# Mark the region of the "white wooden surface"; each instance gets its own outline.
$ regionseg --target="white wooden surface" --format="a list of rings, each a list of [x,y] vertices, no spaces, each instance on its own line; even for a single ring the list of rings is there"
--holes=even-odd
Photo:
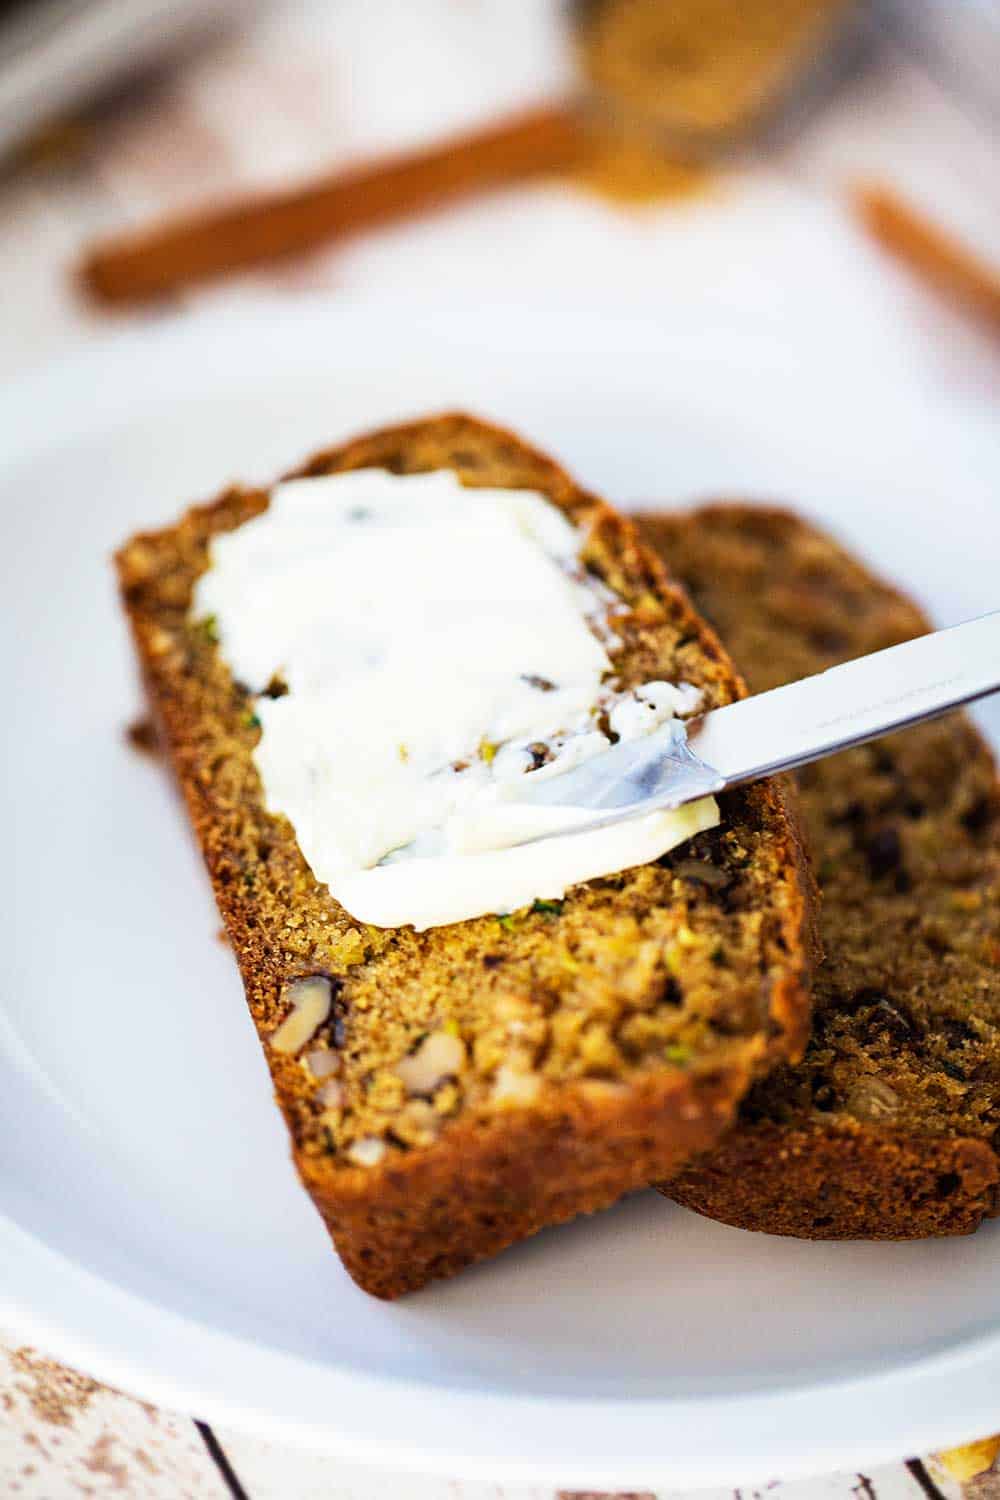
[[[156,1500],[212,1500],[244,1495],[253,1500],[470,1500],[569,1500],[570,1492],[489,1486],[355,1469],[322,1455],[292,1450],[240,1433],[208,1428],[189,1417],[171,1414],[105,1387],[50,1360],[34,1350],[5,1346],[0,1330],[0,1494],[20,1495],[27,1500],[58,1500],[61,1496],[119,1494]],[[935,1459],[921,1465],[898,1464],[870,1471],[831,1475],[807,1481],[775,1482],[741,1493],[745,1500],[880,1500],[963,1500],[962,1488]],[[1000,1474],[988,1474],[966,1486],[964,1500],[999,1500]],[[706,1491],[700,1500],[740,1500],[741,1491]]]
[[[245,1434],[210,1428],[190,1417],[172,1414],[107,1388],[44,1357],[38,1351],[5,1345],[0,1329],[0,1495],[16,1495],[28,1500],[60,1500],[64,1496],[124,1495],[152,1500],[217,1500],[244,1496],[257,1500],[477,1500],[586,1500],[583,1493],[504,1487],[406,1476],[350,1467],[321,1454],[291,1450]],[[704,1491],[698,1500],[1000,1500],[1000,1473],[995,1470],[961,1486],[938,1459],[922,1462],[786,1483],[779,1480],[744,1491]],[[679,1492],[661,1491],[658,1500],[683,1500]]]
[[[558,184],[506,194],[212,290],[145,317],[182,316],[190,302],[235,301],[263,287],[288,296],[319,287],[345,294],[402,286],[421,296],[457,285],[483,291],[543,285],[585,298],[597,317],[602,295],[627,293],[653,304],[664,282],[690,284],[692,298],[710,296],[715,307],[789,315],[791,305],[829,304],[896,321],[918,356],[955,380],[1000,390],[998,350],[863,242],[845,212],[840,189],[857,175],[882,176],[1000,260],[1000,192],[995,143],[902,49],[891,48],[781,157],[731,175],[705,198],[627,214]],[[0,177],[0,381],[103,332],[110,320],[79,301],[68,273],[83,244],[100,232],[251,184],[284,181],[351,157],[440,133],[565,87],[568,76],[554,5],[547,0],[341,0],[338,5],[289,0],[83,123],[50,153]],[[163,1413],[5,1341],[0,1328],[0,1493],[50,1500],[76,1495],[251,1497],[256,1500],[407,1496],[417,1500],[501,1500],[495,1487],[375,1474],[230,1431],[210,1432],[192,1416]],[[960,1500],[962,1486],[931,1458],[925,1463],[766,1487],[773,1500],[912,1500],[940,1494]],[[1000,1473],[996,1469],[965,1484],[967,1500],[1000,1500]]]

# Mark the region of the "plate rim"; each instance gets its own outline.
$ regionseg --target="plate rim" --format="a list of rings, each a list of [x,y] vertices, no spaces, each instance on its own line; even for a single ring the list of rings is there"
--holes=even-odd
[[[748,1395],[737,1393],[683,1402],[673,1398],[512,1397],[323,1366],[302,1357],[258,1349],[251,1340],[158,1305],[73,1262],[0,1214],[0,1251],[6,1267],[47,1262],[44,1291],[57,1294],[62,1315],[39,1315],[19,1306],[16,1289],[0,1288],[0,1325],[119,1389],[172,1411],[260,1437],[262,1424],[270,1439],[381,1470],[499,1483],[543,1483],[584,1488],[699,1488],[730,1483],[734,1471],[747,1483],[816,1477],[837,1471],[845,1463],[845,1443],[831,1432],[856,1419],[860,1436],[849,1441],[850,1465],[892,1463],[909,1454],[947,1448],[970,1440],[969,1427],[986,1430],[996,1418],[994,1390],[1000,1370],[1000,1334],[965,1340],[961,1347],[914,1359],[905,1368]],[[253,1380],[252,1366],[260,1361],[312,1380],[318,1370],[325,1410],[335,1385],[339,1416],[348,1411],[354,1420],[333,1430],[317,1411],[296,1414],[231,1389],[233,1369]],[[120,1330],[147,1323],[170,1333],[170,1356],[155,1369],[130,1349]],[[532,1450],[514,1454],[480,1437],[494,1434],[500,1406],[517,1418],[519,1439],[531,1428]],[[643,1436],[655,1434],[657,1454],[638,1450],[623,1455],[614,1436],[641,1405]],[[742,1413],[744,1438],[720,1460],[710,1440],[718,1421]],[[92,1310],[112,1306],[130,1314],[98,1329],[64,1310],[67,1297]],[[698,1453],[666,1456],[675,1437],[690,1433],[693,1424],[707,1439]],[[903,1425],[886,1424],[873,1395],[894,1390]],[[206,1342],[225,1358],[227,1392],[205,1368]],[[941,1392],[961,1375],[964,1393],[961,1411],[942,1409]],[[410,1417],[398,1437],[392,1419]],[[441,1427],[474,1440],[456,1443]],[[445,1423],[439,1419],[443,1396],[449,1405]]]

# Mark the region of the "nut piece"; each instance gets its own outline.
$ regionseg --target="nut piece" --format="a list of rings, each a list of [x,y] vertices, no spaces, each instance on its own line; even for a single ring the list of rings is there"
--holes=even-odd
[[[364,1167],[370,1167],[378,1164],[386,1152],[386,1144],[383,1139],[376,1137],[363,1137],[351,1144],[347,1149],[345,1154],[353,1164]]]
[[[342,1065],[342,1060],[339,1054],[334,1048],[328,1049],[315,1049],[306,1055],[305,1060],[315,1080],[321,1080],[339,1072]]]
[[[342,1084],[335,1078],[324,1084],[318,1092],[318,1102],[328,1109],[338,1109],[343,1105],[344,1092]]]
[[[533,1101],[539,1092],[541,1081],[537,1074],[518,1070],[505,1063],[497,1070],[492,1097],[495,1102],[507,1102],[515,1104],[529,1103]]]
[[[886,1118],[894,1113],[899,1103],[899,1097],[895,1090],[886,1082],[876,1077],[866,1077],[857,1081],[850,1090],[845,1101],[845,1110],[857,1119],[872,1122]]]
[[[291,982],[283,991],[283,999],[290,1001],[293,1009],[270,1035],[269,1042],[273,1050],[286,1055],[295,1054],[311,1040],[317,1030],[329,1017],[333,990],[329,980],[321,976],[311,976]]]
[[[428,1035],[416,1050],[397,1064],[395,1071],[410,1095],[431,1095],[440,1083],[461,1071],[465,1062],[465,1047],[460,1038],[443,1029]]]

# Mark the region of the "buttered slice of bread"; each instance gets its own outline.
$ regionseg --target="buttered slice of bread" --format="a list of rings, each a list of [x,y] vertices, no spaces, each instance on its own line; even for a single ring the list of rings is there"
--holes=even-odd
[[[309,868],[288,818],[267,808],[254,754],[261,735],[258,686],[234,680],[214,621],[196,618],[191,602],[213,541],[267,510],[267,490],[235,488],[163,531],[138,536],[121,548],[116,564],[150,702],[201,845],[292,1141],[295,1164],[351,1275],[370,1293],[391,1298],[480,1259],[546,1226],[607,1205],[628,1191],[674,1173],[721,1137],[751,1084],[805,1045],[810,937],[809,881],[780,784],[758,785],[721,798],[719,824],[649,864],[575,885],[563,898],[427,929],[377,927],[352,917]],[[462,415],[448,415],[371,434],[318,455],[298,473],[305,478],[374,467],[399,475],[450,469],[466,488],[470,508],[482,487],[532,490],[580,529],[581,563],[617,599],[610,657],[620,687],[657,680],[697,687],[705,707],[733,700],[743,687],[720,643],[627,523],[516,436]]]

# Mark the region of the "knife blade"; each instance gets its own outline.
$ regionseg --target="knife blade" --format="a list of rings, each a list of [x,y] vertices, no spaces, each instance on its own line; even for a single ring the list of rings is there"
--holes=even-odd
[[[564,775],[522,789],[516,800],[534,806],[576,810],[581,815],[554,832],[583,832],[682,804],[749,781],[783,772],[929,719],[1000,690],[1000,610],[843,664],[818,674],[714,710],[684,724],[676,720],[640,740],[621,743]],[[521,841],[527,843],[555,834],[542,834]]]

